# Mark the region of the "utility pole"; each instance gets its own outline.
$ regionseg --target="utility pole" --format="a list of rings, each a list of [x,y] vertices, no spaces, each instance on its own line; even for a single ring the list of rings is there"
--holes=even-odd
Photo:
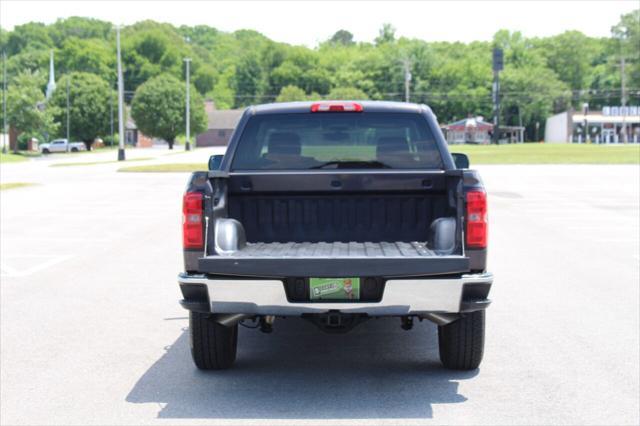
[[[493,131],[493,142],[498,145],[499,142],[500,109],[499,84],[499,73],[503,68],[504,63],[503,56],[503,50],[499,48],[493,48],[493,70],[494,76],[493,87],[494,117],[493,122],[494,126]]]
[[[109,146],[113,146],[114,136],[114,118],[113,114],[114,110],[113,105],[113,94],[110,90],[110,123],[111,137],[110,141]]]
[[[190,64],[191,58],[185,58],[184,60],[186,64],[186,70],[185,68],[186,76],[186,136],[185,151],[191,151],[190,140]]]
[[[405,102],[410,102],[410,84],[412,77],[410,70],[410,62],[407,58],[403,60],[404,76],[404,80],[405,98]]]
[[[7,153],[9,141],[8,135],[6,106],[7,88],[7,82],[6,59],[6,52],[3,52],[3,140],[2,153],[5,154]]]
[[[120,27],[117,26],[116,40],[117,44],[117,63],[118,85],[118,100],[119,138],[118,161],[125,161],[124,138],[124,90],[121,59],[120,38]]]
[[[70,74],[67,74],[66,85],[66,135],[67,141],[66,150],[68,153],[71,142],[70,137]]]
[[[620,65],[621,73],[621,115],[623,116],[622,121],[621,133],[622,139],[622,143],[627,143],[627,134],[626,117],[623,113],[626,109],[627,98],[626,94],[626,90],[625,61],[625,57],[621,54],[621,61]]]
[[[590,140],[588,128],[588,119],[587,117],[589,113],[589,104],[587,103],[583,103],[583,114],[584,118],[583,122],[585,141],[585,143],[590,143]]]

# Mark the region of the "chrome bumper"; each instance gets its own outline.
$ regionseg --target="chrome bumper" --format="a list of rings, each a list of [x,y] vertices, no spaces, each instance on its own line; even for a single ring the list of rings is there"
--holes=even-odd
[[[454,278],[392,279],[386,281],[383,297],[380,302],[347,303],[301,302],[291,302],[287,300],[282,280],[210,279],[205,276],[180,274],[178,280],[181,286],[194,285],[206,287],[206,293],[201,300],[189,300],[184,290],[185,298],[181,303],[185,309],[202,310],[208,306],[210,313],[239,313],[253,315],[269,315],[296,316],[304,314],[320,314],[335,310],[342,313],[365,314],[372,316],[380,316],[415,315],[423,313],[458,313],[464,311],[485,309],[490,303],[489,299],[467,301],[462,299],[464,286],[468,284],[479,284],[492,285],[493,275],[489,273],[464,275]]]

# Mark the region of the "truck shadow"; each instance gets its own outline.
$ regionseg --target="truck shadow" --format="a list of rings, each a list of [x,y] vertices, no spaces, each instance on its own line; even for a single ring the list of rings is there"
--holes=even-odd
[[[438,362],[436,327],[426,321],[415,325],[414,329],[408,332],[401,330],[397,319],[370,320],[346,334],[325,334],[303,319],[276,320],[272,335],[240,327],[237,364],[230,370],[215,372],[202,372],[195,368],[190,358],[188,332],[184,331],[167,352],[146,371],[126,397],[128,403],[157,403],[162,407],[158,418],[214,418],[237,419],[262,418],[274,419],[381,418],[432,418],[432,404],[465,402],[466,398],[458,393],[458,380],[474,377],[478,372],[456,372],[443,369]]]

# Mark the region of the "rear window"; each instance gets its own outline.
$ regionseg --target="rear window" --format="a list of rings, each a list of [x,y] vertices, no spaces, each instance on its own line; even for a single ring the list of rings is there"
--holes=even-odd
[[[433,136],[424,117],[414,113],[338,113],[281,114],[256,115],[250,119],[241,137],[234,156],[231,170],[284,170],[366,168],[381,169],[443,169],[442,159]]]

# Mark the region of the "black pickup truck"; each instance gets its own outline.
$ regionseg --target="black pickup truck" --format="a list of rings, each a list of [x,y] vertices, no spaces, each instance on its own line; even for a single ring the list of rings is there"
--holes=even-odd
[[[180,304],[190,312],[190,338],[193,360],[199,369],[225,369],[235,362],[239,323],[271,332],[277,317],[294,316],[305,318],[327,332],[345,332],[371,317],[397,317],[403,329],[411,329],[414,319],[429,320],[438,326],[440,358],[445,367],[465,370],[478,368],[483,355],[485,316],[493,276],[486,271],[487,243],[487,217],[486,194],[477,172],[468,169],[468,159],[462,154],[450,154],[433,112],[426,106],[406,103],[322,101],[271,104],[247,107],[232,137],[225,155],[211,157],[208,171],[192,173],[183,201],[184,271],[178,279],[183,298]]]

